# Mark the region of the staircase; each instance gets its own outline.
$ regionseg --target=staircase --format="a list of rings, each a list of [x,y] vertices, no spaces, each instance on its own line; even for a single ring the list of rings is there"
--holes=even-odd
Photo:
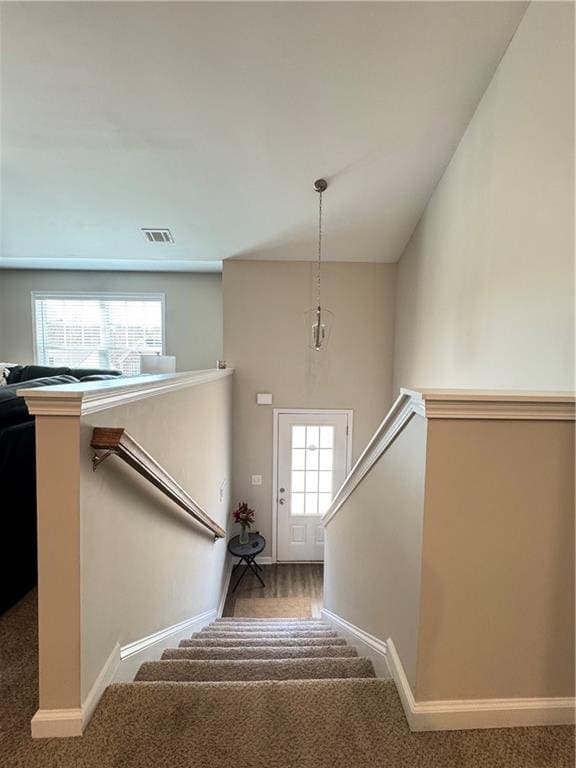
[[[275,619],[219,619],[190,639],[181,641],[180,647],[165,650],[160,661],[146,662],[141,665],[135,679],[139,682],[165,681],[196,682],[215,682],[375,678],[372,662],[365,658],[359,658],[356,650],[346,644],[326,622],[312,619],[297,620]]]
[[[190,768],[351,768],[382,766],[380,759],[374,757],[384,751],[391,724],[406,728],[393,682],[376,678],[371,660],[361,657],[328,623],[318,620],[222,618],[162,654],[161,660],[142,663],[133,682],[110,684],[86,734],[127,761],[118,764],[134,767],[166,765]]]

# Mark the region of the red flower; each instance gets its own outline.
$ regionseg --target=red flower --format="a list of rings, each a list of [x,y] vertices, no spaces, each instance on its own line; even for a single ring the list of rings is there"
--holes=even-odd
[[[241,502],[243,503],[239,503],[238,508],[233,512],[234,522],[239,523],[244,527],[248,527],[249,528],[255,519],[255,511],[249,508],[246,502]]]

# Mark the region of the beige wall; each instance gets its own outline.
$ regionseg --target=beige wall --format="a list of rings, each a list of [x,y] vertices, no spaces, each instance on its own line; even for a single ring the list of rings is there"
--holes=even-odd
[[[177,357],[177,370],[184,371],[213,368],[222,351],[222,306],[221,275],[196,273],[152,273],[39,271],[27,270],[0,270],[0,361],[32,363],[34,358],[31,301],[30,294],[33,290],[104,291],[131,292],[164,292],[166,297],[166,353]]]
[[[124,426],[222,527],[227,528],[230,496],[232,376],[225,377],[81,417],[73,416],[37,416],[38,456],[40,705],[42,709],[73,709],[81,706],[109,657],[120,647],[217,607],[224,586],[225,540],[214,541],[214,537],[117,457],[111,457],[93,473],[90,443],[93,426]]]
[[[527,421],[429,420],[418,666],[415,694],[417,700],[563,697],[574,696],[574,423],[565,421]]]
[[[328,408],[348,408],[354,411],[353,456],[357,457],[380,422],[390,403],[395,275],[396,265],[372,264],[328,263],[323,268],[323,301],[336,317],[328,349],[320,354],[308,348],[304,312],[314,304],[314,264],[305,262],[226,261],[223,273],[224,312],[224,357],[234,369],[234,435],[233,501],[245,500],[256,509],[256,524],[268,541],[267,555],[272,555],[272,463],[273,407]],[[274,399],[273,406],[256,406],[257,392],[271,392]],[[263,475],[263,486],[251,486],[251,474]]]
[[[574,693],[575,594],[574,537],[574,421],[493,419],[425,419],[415,416],[362,480],[326,526],[325,607],[383,641],[393,639],[416,702],[437,701],[572,697]]]
[[[334,613],[382,640],[392,637],[411,686],[416,680],[417,641],[418,637],[426,443],[426,420],[415,415],[381,460],[380,459],[325,528],[325,543],[324,606]]]
[[[122,646],[206,611],[217,608],[223,584],[226,543],[224,539],[214,542],[213,536],[120,460],[112,458],[94,474],[91,466],[89,444],[93,426],[123,426],[223,528],[227,528],[228,522],[231,454],[231,403],[232,377],[222,379],[83,417],[81,431],[82,458],[81,465],[82,659],[82,694],[86,695],[116,643]]]
[[[573,64],[574,46],[573,3],[531,3],[449,166],[428,205],[399,264],[394,381],[397,386],[428,387],[514,388],[545,390],[568,390],[574,388],[574,205]]]

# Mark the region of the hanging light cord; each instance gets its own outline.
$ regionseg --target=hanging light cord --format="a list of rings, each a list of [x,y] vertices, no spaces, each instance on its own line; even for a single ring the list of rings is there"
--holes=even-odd
[[[320,310],[321,300],[321,261],[322,239],[322,190],[319,193],[319,208],[318,239],[317,262],[317,304],[318,310]]]

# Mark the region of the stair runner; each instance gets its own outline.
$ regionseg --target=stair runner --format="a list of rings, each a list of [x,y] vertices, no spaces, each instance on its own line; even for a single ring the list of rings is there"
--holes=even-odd
[[[217,620],[187,640],[181,641],[179,647],[166,649],[159,661],[144,662],[135,676],[135,682],[149,682],[166,681],[191,683],[250,681],[283,681],[362,678],[375,678],[372,662],[358,656],[356,649],[348,645],[327,622],[315,619],[260,619],[224,618]]]

